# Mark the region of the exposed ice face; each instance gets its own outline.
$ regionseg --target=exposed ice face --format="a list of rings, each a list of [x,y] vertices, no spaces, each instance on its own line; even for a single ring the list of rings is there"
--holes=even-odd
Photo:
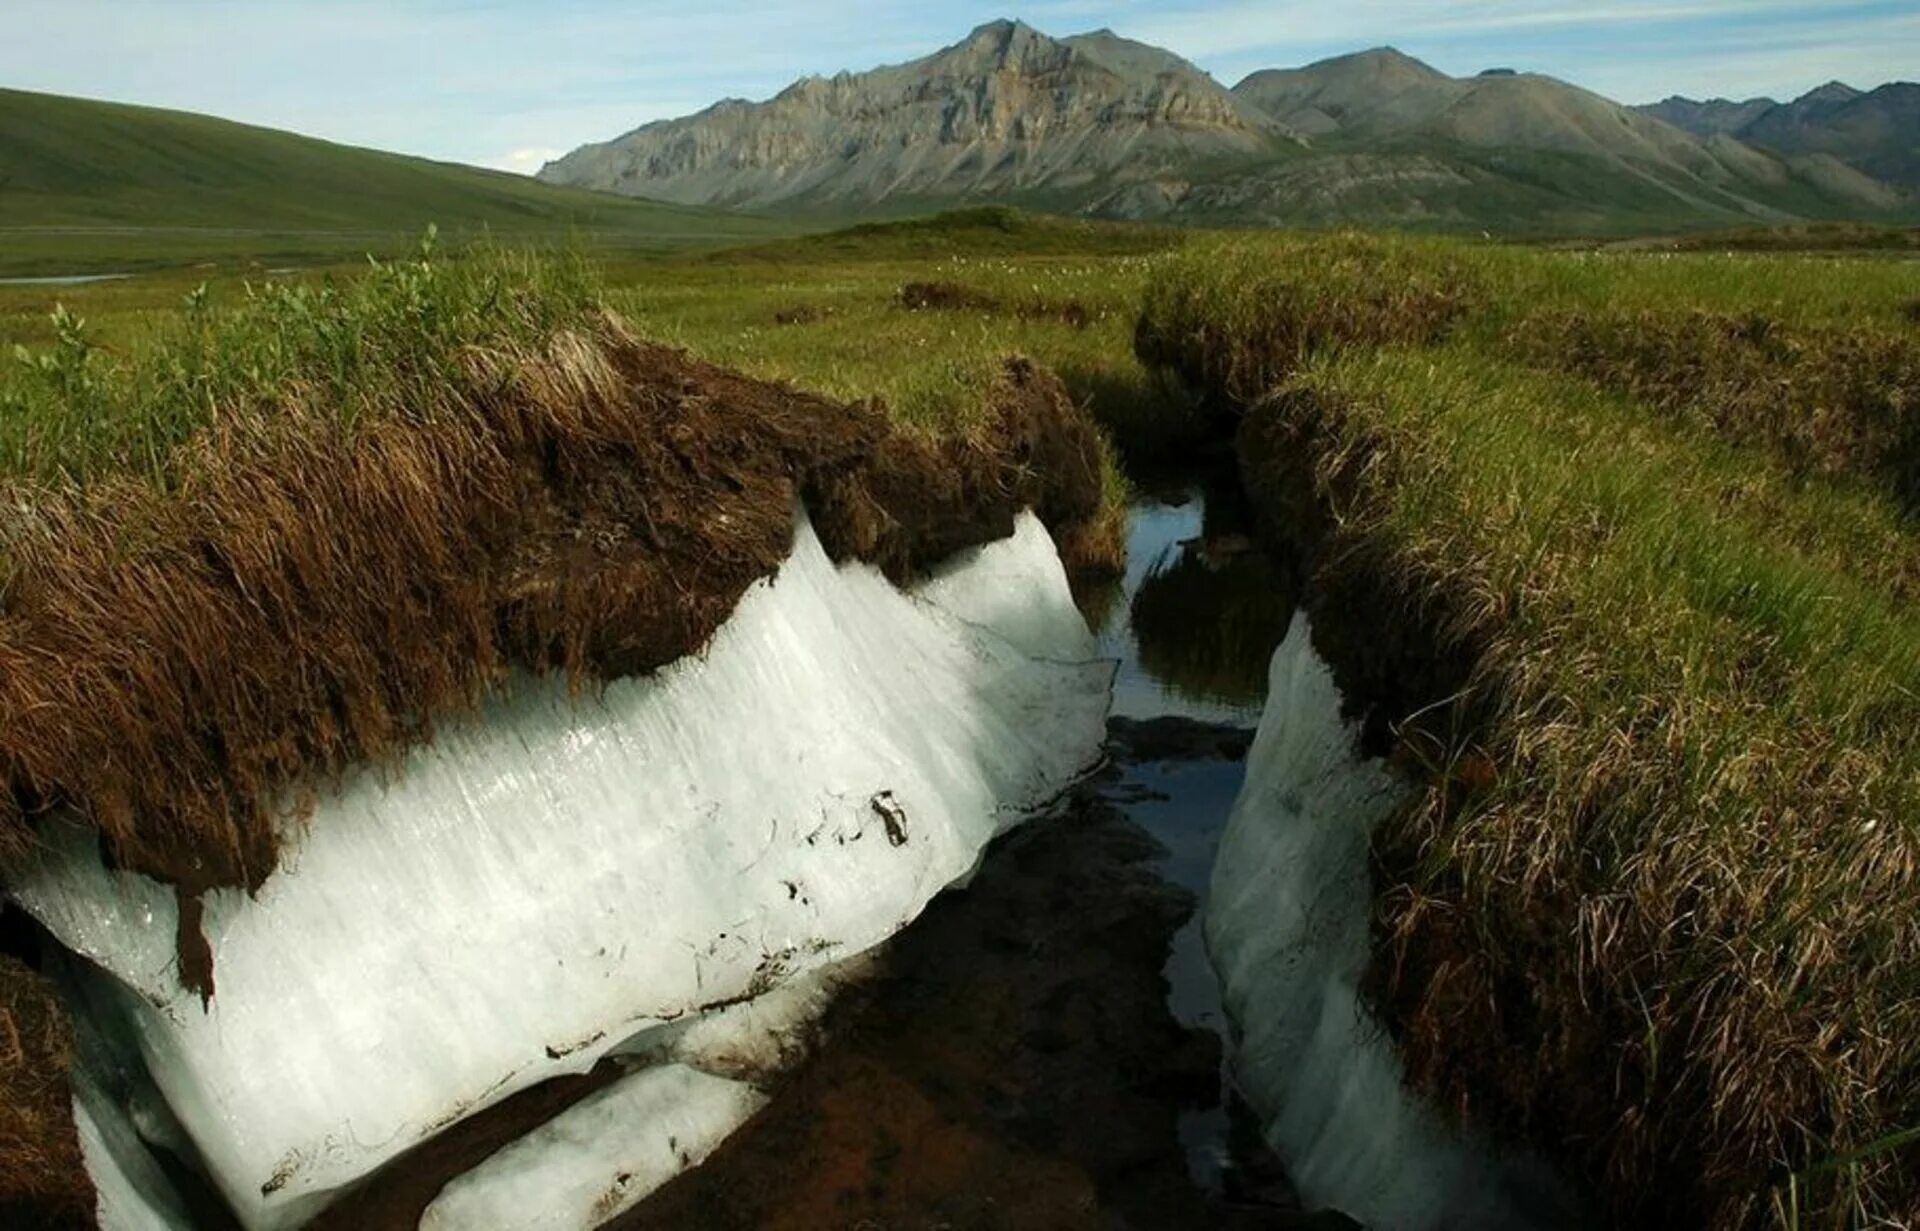
[[[16,897],[68,947],[100,964],[123,986],[116,998],[153,1077],[237,1213],[254,1229],[296,1225],[343,1187],[451,1122],[557,1073],[585,1071],[613,1044],[650,1028],[769,991],[799,974],[873,946],[911,919],[937,891],[968,873],[994,834],[1058,793],[1100,755],[1111,665],[1088,660],[1093,648],[1045,529],[1025,515],[1015,535],[950,568],[923,596],[900,593],[869,567],[833,568],[804,518],[779,576],[752,587],[704,654],[575,703],[559,680],[524,680],[477,720],[450,725],[392,775],[359,774],[323,800],[257,897],[222,891],[207,896],[204,930],[217,958],[211,1007],[178,987],[173,955],[176,915],[170,891],[135,875],[108,872],[77,831],[17,884]]]
[[[1205,910],[1206,937],[1236,1034],[1234,1075],[1309,1208],[1335,1207],[1377,1231],[1428,1231],[1568,1226],[1563,1194],[1540,1167],[1496,1154],[1487,1144],[1451,1127],[1409,1091],[1391,1039],[1364,1007],[1358,991],[1370,958],[1371,832],[1405,796],[1406,789],[1381,764],[1357,758],[1354,735],[1340,719],[1340,697],[1331,674],[1311,649],[1309,623],[1299,615],[1271,663],[1268,701],[1247,761],[1246,780],[1223,837]]]
[[[635,1073],[585,1099],[448,1184],[422,1214],[419,1231],[590,1231],[624,1212],[679,1173],[697,1164],[767,1101],[754,1087],[674,1063]]]
[[[190,1231],[192,1223],[123,1110],[104,1099],[98,1090],[87,1086],[85,1077],[76,1075],[73,1105],[75,1123],[84,1161],[97,1193],[96,1218],[101,1231]]]

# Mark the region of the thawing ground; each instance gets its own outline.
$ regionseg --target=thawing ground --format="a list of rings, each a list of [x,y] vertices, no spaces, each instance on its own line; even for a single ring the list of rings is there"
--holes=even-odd
[[[997,842],[970,886],[944,895],[883,954],[879,977],[841,1002],[824,1025],[822,1049],[776,1092],[770,1107],[711,1156],[615,1225],[626,1228],[1007,1227],[1291,1227],[1324,1224],[1303,1214],[1249,1118],[1228,1105],[1221,1074],[1225,1024],[1195,918],[1260,709],[1267,659],[1291,612],[1268,564],[1191,489],[1140,502],[1132,512],[1129,575],[1111,592],[1084,596],[1104,652],[1121,661],[1107,767],[1054,813]]]

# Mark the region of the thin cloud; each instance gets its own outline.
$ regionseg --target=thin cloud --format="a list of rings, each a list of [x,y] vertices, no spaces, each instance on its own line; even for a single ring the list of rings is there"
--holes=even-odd
[[[564,154],[566,150],[556,147],[528,147],[514,150],[489,164],[499,169],[529,175],[539,170],[542,166]]]

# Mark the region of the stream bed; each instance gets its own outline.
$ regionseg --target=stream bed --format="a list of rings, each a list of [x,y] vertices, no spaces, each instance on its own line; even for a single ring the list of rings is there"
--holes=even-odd
[[[1234,1106],[1223,1075],[1226,1026],[1197,916],[1264,697],[1267,660],[1287,629],[1293,607],[1275,567],[1252,548],[1230,504],[1194,486],[1144,496],[1130,516],[1130,566],[1124,580],[1081,598],[1104,655],[1118,661],[1107,765],[1051,814],[1001,838],[967,888],[943,895],[882,953],[878,977],[845,995],[822,1025],[820,1049],[776,1091],[770,1106],[697,1168],[675,1180],[614,1225],[629,1228],[1344,1226],[1344,1218],[1304,1213],[1248,1114]]]

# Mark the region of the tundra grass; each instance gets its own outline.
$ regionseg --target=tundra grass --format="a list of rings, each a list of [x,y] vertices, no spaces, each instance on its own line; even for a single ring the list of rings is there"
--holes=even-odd
[[[1601,1174],[1644,1203],[1659,1194],[1714,1226],[1749,1225],[1796,1201],[1811,1225],[1912,1218],[1920,1209],[1920,1175],[1891,1150],[1831,1172],[1822,1167],[1920,1123],[1920,936],[1908,909],[1920,888],[1920,622],[1912,606],[1863,581],[1822,541],[1824,517],[1885,526],[1891,514],[1870,497],[1835,498],[1803,511],[1785,479],[1740,451],[1648,428],[1639,407],[1571,382],[1497,366],[1467,352],[1350,354],[1309,367],[1265,414],[1316,403],[1310,448],[1328,491],[1348,483],[1340,540],[1361,544],[1390,587],[1452,613],[1455,637],[1481,648],[1471,680],[1485,715],[1461,745],[1435,752],[1484,757],[1495,781],[1480,793],[1433,790],[1382,839],[1384,864],[1396,875],[1382,926],[1404,955],[1449,927],[1487,946],[1441,977],[1417,961],[1402,1003],[1409,1033],[1513,1050],[1502,1059],[1528,1075],[1499,1092],[1526,1119],[1551,1121],[1557,1087],[1612,1080],[1612,1124],[1561,1124],[1591,1137]],[[1524,1029],[1494,1009],[1468,1025],[1453,1015],[1463,979],[1506,1010],[1558,1008]],[[1334,478],[1364,453],[1367,472]],[[1435,1057],[1432,1073],[1463,1071]]]
[[[1548,1141],[1578,1161],[1619,1220],[1722,1227],[1911,1225],[1920,1215],[1920,1170],[1911,1154],[1920,1106],[1920,939],[1911,908],[1920,884],[1920,621],[1913,603],[1915,544],[1907,510],[1880,477],[1848,467],[1808,474],[1743,417],[1754,389],[1785,381],[1785,409],[1845,416],[1847,407],[1796,403],[1795,371],[1827,358],[1805,353],[1712,388],[1731,403],[1722,415],[1678,413],[1706,396],[1703,384],[1665,401],[1627,380],[1585,378],[1526,332],[1548,318],[1586,310],[1770,316],[1783,331],[1859,329],[1898,352],[1911,274],[1893,263],[1838,283],[1829,262],[1770,258],[1596,258],[1347,236],[1192,248],[1161,264],[1139,328],[1143,351],[1242,409],[1242,471],[1269,520],[1313,542],[1321,634],[1358,697],[1388,707],[1399,758],[1430,786],[1379,838],[1379,996],[1418,1076],[1471,1116]],[[1645,330],[1610,339],[1619,356],[1651,343]],[[1907,385],[1880,386],[1895,414]],[[1698,358],[1666,350],[1666,368]]]
[[[1144,461],[1159,441],[1192,429],[1192,407],[1184,392],[1139,362],[1130,345],[1139,296],[1156,258],[1135,229],[1090,228],[1066,222],[1009,238],[995,223],[984,228],[963,214],[956,225],[903,224],[754,250],[750,254],[644,264],[618,269],[609,302],[643,334],[745,372],[849,400],[877,398],[908,428],[966,431],[1006,354],[1023,354],[1058,374],[1120,444]],[[1122,518],[1125,486],[1115,455],[1108,453],[1109,520]],[[952,288],[960,302],[917,306],[902,291],[917,285]],[[1049,247],[1057,241],[1081,252],[1058,256]]]
[[[802,228],[774,220],[548,185],[523,176],[371,150],[183,112],[0,89],[0,275],[100,272],[250,257],[271,266],[403,254],[430,223],[471,238],[486,233],[523,241],[561,242],[571,235],[618,250],[670,251],[770,238]]]

